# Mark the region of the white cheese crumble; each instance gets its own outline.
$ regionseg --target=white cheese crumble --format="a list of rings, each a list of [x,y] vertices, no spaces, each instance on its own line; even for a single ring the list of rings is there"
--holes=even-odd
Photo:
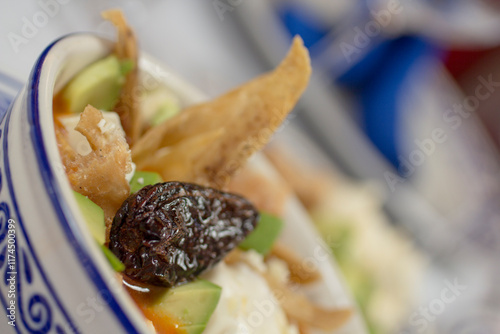
[[[202,276],[208,280],[222,287],[222,294],[215,311],[211,317],[203,334],[218,334],[222,333],[241,334],[256,334],[265,333],[288,334],[299,334],[298,329],[288,322],[287,318],[279,302],[274,296],[267,282],[259,272],[270,270],[266,266],[261,255],[251,251],[244,254],[244,261],[231,265],[221,262],[211,270]]]

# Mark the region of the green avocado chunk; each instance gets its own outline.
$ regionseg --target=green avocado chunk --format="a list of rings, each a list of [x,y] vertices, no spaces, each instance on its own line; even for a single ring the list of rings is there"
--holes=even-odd
[[[91,233],[97,242],[101,245],[103,245],[105,241],[105,225],[104,214],[103,209],[93,202],[87,197],[75,191],[73,191],[76,200],[79,206],[80,210],[86,221],[88,227]]]
[[[151,124],[152,126],[156,126],[171,118],[180,112],[180,106],[173,101],[167,100],[159,107],[159,108],[156,112],[151,120]]]
[[[120,92],[125,81],[124,67],[130,66],[125,62],[121,63],[114,54],[97,61],[84,69],[80,72],[67,84],[62,93],[63,98],[68,104],[70,111],[74,113],[80,113],[89,104],[100,110],[112,110],[118,100]]]
[[[283,222],[280,218],[264,212],[260,212],[260,219],[255,229],[239,244],[239,248],[245,250],[254,249],[259,253],[263,255],[267,255],[271,249],[275,241],[279,235],[283,227]]]
[[[115,271],[120,272],[124,270],[125,268],[122,262],[104,245],[105,241],[105,235],[106,231],[104,213],[101,207],[96,204],[87,197],[75,191],[73,191],[76,200],[79,206],[81,212],[85,219],[87,226],[95,240],[96,240],[102,251],[112,267]]]
[[[143,188],[144,186],[157,184],[158,183],[163,182],[162,178],[159,174],[155,172],[141,171],[136,171],[130,182],[130,187],[131,193],[134,193]]]
[[[163,314],[167,317],[177,320],[180,324],[179,328],[189,334],[201,334],[205,328],[219,301],[222,289],[218,286],[208,281],[199,278],[198,280],[179,286],[168,289],[164,294],[155,299],[152,304],[147,306],[149,310],[159,315]]]
[[[114,270],[118,272],[121,272],[125,270],[125,266],[116,256],[111,250],[104,245],[100,245],[101,249],[103,252],[108,261]]]

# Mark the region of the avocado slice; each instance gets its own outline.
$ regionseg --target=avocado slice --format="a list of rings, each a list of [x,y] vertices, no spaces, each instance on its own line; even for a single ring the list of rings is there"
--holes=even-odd
[[[102,251],[113,269],[118,272],[123,272],[121,271],[125,270],[125,266],[116,256],[109,248],[104,245],[100,245]]]
[[[171,118],[180,112],[181,108],[181,103],[178,97],[173,94],[170,90],[162,86],[154,90],[147,91],[141,100],[141,110],[144,121],[150,126],[156,126]]]
[[[275,241],[279,235],[283,227],[283,222],[280,218],[270,214],[261,211],[259,221],[255,229],[240,243],[238,247],[244,250],[254,249],[258,252],[263,255],[267,255],[271,249]]]
[[[156,112],[151,120],[151,124],[152,126],[156,126],[171,118],[180,112],[180,106],[173,101],[169,100],[168,99],[165,103],[160,106]]]
[[[147,301],[140,306],[145,314],[154,314],[153,321],[153,325],[158,328],[162,328],[162,324],[154,321],[161,322],[170,319],[176,322],[180,330],[188,334],[201,334],[204,330],[219,301],[222,289],[218,286],[208,281],[201,279],[179,286],[170,288],[152,300]]]
[[[75,198],[82,213],[86,221],[88,228],[112,267],[115,271],[120,272],[126,268],[123,263],[104,245],[105,241],[106,228],[105,227],[105,221],[103,209],[96,204],[87,197],[75,191],[73,191]]]
[[[126,62],[121,63],[115,55],[111,55],[107,57],[97,61],[84,69],[75,76],[66,86],[61,93],[64,100],[68,105],[70,111],[74,113],[81,113],[89,103],[97,109],[106,110],[112,110],[118,100],[120,92],[125,81],[125,73],[127,68],[131,66]]]
[[[163,182],[162,178],[159,174],[155,172],[141,171],[136,171],[130,182],[130,187],[131,193],[134,193],[143,188],[144,186],[156,184],[162,182]]]
[[[93,202],[87,197],[75,191],[73,191],[76,200],[79,206],[80,210],[86,221],[88,227],[91,233],[97,242],[101,245],[103,245],[105,241],[105,225],[104,214],[103,209]]]

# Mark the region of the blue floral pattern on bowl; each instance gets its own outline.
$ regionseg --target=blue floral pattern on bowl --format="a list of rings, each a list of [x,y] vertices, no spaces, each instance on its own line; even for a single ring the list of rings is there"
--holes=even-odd
[[[32,248],[19,208],[12,181],[10,166],[8,139],[9,123],[12,107],[7,112],[0,125],[0,140],[2,147],[0,154],[1,167],[0,172],[0,275],[0,299],[7,317],[7,324],[18,333],[79,333],[79,332],[63,307],[52,285],[48,280],[39,261],[39,257]],[[9,101],[6,96],[2,96],[4,101]],[[9,233],[9,230],[14,230],[14,233]],[[8,227],[15,225],[14,229]]]
[[[135,308],[97,247],[93,247],[88,231],[83,230],[80,217],[71,192],[61,165],[54,134],[52,112],[52,98],[56,84],[64,79],[65,73],[75,73],[89,62],[110,52],[109,42],[88,34],[78,34],[65,37],[53,43],[42,53],[33,69],[28,83],[14,99],[12,92],[20,88],[20,84],[0,72],[0,304],[5,313],[0,322],[0,333],[96,333],[104,331],[112,333],[133,333],[148,332],[140,313]]]

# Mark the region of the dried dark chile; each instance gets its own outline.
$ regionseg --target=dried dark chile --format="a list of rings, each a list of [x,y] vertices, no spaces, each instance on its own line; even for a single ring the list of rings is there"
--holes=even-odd
[[[213,266],[235,247],[254,229],[258,219],[258,212],[250,202],[239,196],[222,192],[218,190],[187,183],[167,182],[144,187],[124,201],[114,218],[110,233],[110,250],[122,261],[126,268],[124,272],[127,276],[137,281],[153,285],[169,287],[192,280],[205,270]]]

